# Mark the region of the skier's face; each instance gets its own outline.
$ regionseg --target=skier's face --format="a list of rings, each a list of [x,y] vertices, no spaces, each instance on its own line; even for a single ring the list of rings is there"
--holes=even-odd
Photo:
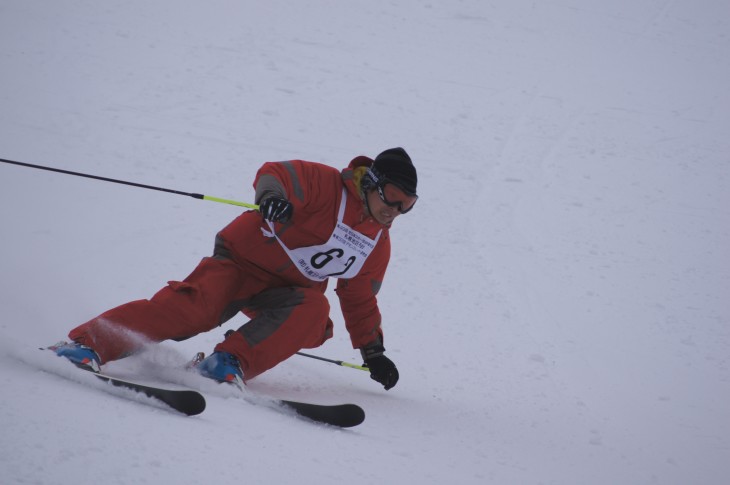
[[[378,187],[369,191],[367,195],[371,216],[383,225],[390,226],[393,222],[400,214],[405,213],[412,209],[417,199],[415,196],[409,196],[396,186],[392,184],[386,184],[382,187]]]
[[[376,190],[382,202],[389,206],[397,209],[399,213],[404,214],[410,211],[414,206],[418,198],[416,195],[408,195],[401,189],[397,186],[391,183],[386,183],[383,185],[377,185]]]

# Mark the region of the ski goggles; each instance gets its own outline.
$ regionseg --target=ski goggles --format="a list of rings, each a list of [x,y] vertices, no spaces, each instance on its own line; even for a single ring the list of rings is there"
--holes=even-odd
[[[408,195],[396,185],[388,181],[383,179],[376,185],[376,189],[379,196],[383,203],[390,207],[394,207],[402,214],[409,212],[415,205],[418,199],[418,195]]]

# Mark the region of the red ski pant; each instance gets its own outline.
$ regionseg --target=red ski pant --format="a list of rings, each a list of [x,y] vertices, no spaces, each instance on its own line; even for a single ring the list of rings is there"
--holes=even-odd
[[[73,340],[93,348],[100,356],[102,363],[124,357],[138,350],[145,344],[169,339],[182,340],[217,327],[241,311],[252,319],[227,337],[214,350],[232,353],[240,360],[246,381],[273,367],[303,348],[315,348],[332,336],[332,322],[329,317],[330,305],[324,294],[324,285],[310,288],[275,285],[282,282],[261,280],[230,259],[204,258],[192,274],[182,282],[172,281],[150,299],[130,302],[110,310],[71,331],[68,336]]]

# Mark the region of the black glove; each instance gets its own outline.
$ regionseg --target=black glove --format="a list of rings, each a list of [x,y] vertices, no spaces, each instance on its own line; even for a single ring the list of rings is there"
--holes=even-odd
[[[286,199],[274,196],[272,196],[264,200],[259,206],[259,210],[265,220],[283,223],[288,222],[292,216],[293,212],[293,205]]]
[[[388,390],[395,386],[399,378],[399,373],[394,363],[383,354],[385,350],[381,344],[361,349],[365,362],[365,366],[369,368],[371,378],[384,386],[385,390]]]

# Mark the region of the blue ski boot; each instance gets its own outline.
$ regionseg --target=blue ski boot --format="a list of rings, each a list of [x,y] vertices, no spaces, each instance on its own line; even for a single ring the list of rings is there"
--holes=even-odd
[[[222,352],[215,352],[195,365],[195,367],[201,375],[212,379],[222,383],[229,383],[234,384],[243,390],[243,374],[238,359],[230,353]]]
[[[68,342],[62,341],[47,348],[55,352],[57,356],[65,357],[66,358],[80,368],[97,373],[100,371],[100,359],[96,352],[89,347],[80,344],[76,342]]]

